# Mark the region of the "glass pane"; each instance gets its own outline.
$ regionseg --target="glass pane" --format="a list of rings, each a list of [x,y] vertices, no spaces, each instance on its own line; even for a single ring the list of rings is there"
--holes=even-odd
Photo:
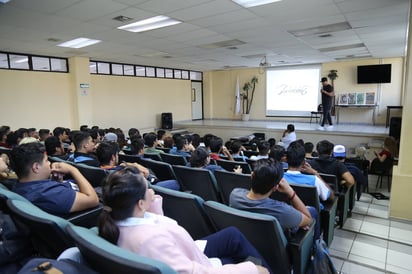
[[[201,72],[191,71],[190,72],[190,79],[193,80],[197,80],[201,81],[202,79],[202,74]]]
[[[123,65],[117,64],[113,64],[111,65],[112,67],[112,74],[115,75],[123,75]]]
[[[189,79],[189,72],[184,70],[182,70],[182,79]]]
[[[123,66],[124,74],[125,75],[134,76],[134,66],[130,65],[125,65]]]
[[[15,55],[11,54],[9,55],[10,59],[10,66],[11,68],[20,69],[29,69],[28,56],[24,55]]]
[[[137,76],[144,76],[142,77],[146,76],[146,68],[141,66],[137,66],[135,67],[136,75]]]
[[[156,76],[159,78],[163,78],[165,77],[165,73],[164,68],[156,68]]]
[[[63,59],[51,58],[51,71],[55,71],[68,72],[67,64],[67,60],[65,59]]]
[[[98,74],[110,74],[110,68],[109,63],[104,63],[98,62],[97,65],[97,70]]]
[[[146,76],[149,77],[155,77],[155,68],[153,67],[146,67]]]
[[[32,57],[32,60],[33,70],[50,71],[50,67],[49,58],[43,57]]]
[[[180,70],[174,70],[174,78],[179,79],[183,78],[182,77],[182,71]]]
[[[95,62],[91,62],[89,63],[90,73],[92,74],[96,74],[97,72],[97,63]]]
[[[9,68],[8,63],[8,59],[7,55],[8,54],[0,53],[0,68]]]
[[[173,70],[171,69],[165,69],[165,74],[166,78],[173,78]]]

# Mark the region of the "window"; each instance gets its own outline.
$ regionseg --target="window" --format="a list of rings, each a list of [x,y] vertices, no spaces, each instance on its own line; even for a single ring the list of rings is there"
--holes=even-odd
[[[0,68],[9,68],[8,61],[8,55],[4,53],[0,53]]]
[[[111,64],[112,74],[115,75],[123,75],[123,65],[119,64]]]
[[[51,71],[64,72],[68,72],[67,61],[67,59],[54,58],[50,58],[51,66]]]
[[[97,73],[100,74],[110,74],[110,68],[109,63],[98,62],[97,65]]]
[[[129,76],[133,76],[135,75],[134,72],[134,66],[132,65],[125,65],[123,66],[124,74],[125,75]]]
[[[32,57],[32,60],[33,70],[48,71],[50,71],[50,58],[42,57]]]
[[[153,77],[157,76],[155,74],[155,68],[153,67],[146,67],[146,76],[149,77]]]
[[[19,69],[23,69],[28,70],[29,68],[29,64],[28,60],[29,60],[27,55],[19,55],[11,54],[9,55],[10,61],[10,68]]]
[[[136,76],[141,76],[145,77],[146,75],[146,68],[141,66],[136,66],[135,68],[136,74]]]
[[[173,69],[165,69],[165,77],[168,78],[173,78],[174,74],[173,76]]]

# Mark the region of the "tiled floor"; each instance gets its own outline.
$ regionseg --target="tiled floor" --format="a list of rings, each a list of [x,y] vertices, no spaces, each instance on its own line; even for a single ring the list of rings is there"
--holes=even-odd
[[[389,200],[377,200],[370,195],[364,193],[356,203],[353,211],[352,218],[348,218],[342,229],[336,228],[334,238],[330,248],[332,259],[338,271],[343,274],[351,274],[360,273],[364,274],[385,273],[412,273],[412,222],[392,219],[388,219],[388,214]],[[370,192],[380,192],[390,197],[385,184],[382,189],[373,189],[376,181],[376,177],[370,175],[369,180]]]

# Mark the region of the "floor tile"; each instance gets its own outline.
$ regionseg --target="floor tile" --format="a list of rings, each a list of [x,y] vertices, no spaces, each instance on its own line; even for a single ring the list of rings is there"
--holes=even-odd
[[[346,261],[337,258],[331,257],[331,259],[334,265],[336,270],[339,271],[342,269],[343,263]]]
[[[386,272],[382,271],[381,271],[363,266],[355,263],[349,262],[344,262],[341,270],[341,274],[382,274]]]
[[[354,213],[363,214],[361,215],[366,215],[368,211],[369,205],[370,204],[363,203],[359,203],[359,202],[355,204],[355,206],[352,211]]]
[[[364,235],[358,234],[355,239],[349,255],[349,260],[381,269],[385,269],[386,258],[387,248],[387,240],[383,240],[368,236]]]
[[[364,221],[361,226],[360,231],[362,233],[387,239],[389,234],[389,229],[388,225],[382,225],[370,222]]]
[[[345,223],[343,227],[343,229],[352,231],[357,232],[359,232],[362,224],[363,222],[363,220],[356,219],[352,218],[348,218]]]
[[[388,207],[386,207],[378,205],[371,204],[368,209],[367,214],[367,215],[382,218],[387,219],[389,215],[388,211]]]
[[[390,267],[394,266],[394,267],[406,270],[408,270],[410,274],[412,271],[412,246],[409,246],[402,244],[397,243],[389,242],[388,249],[387,260],[386,265],[387,263],[387,268]]]
[[[412,245],[412,232],[411,230],[407,230],[395,227],[390,227],[389,232],[389,239],[394,241],[401,242],[407,244]]]

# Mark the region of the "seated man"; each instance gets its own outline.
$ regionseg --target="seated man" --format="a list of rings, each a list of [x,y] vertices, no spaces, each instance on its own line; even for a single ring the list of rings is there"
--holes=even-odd
[[[265,159],[269,158],[270,147],[270,143],[266,141],[260,141],[257,143],[257,147],[259,154],[260,155],[252,155],[250,158],[250,160],[252,160],[256,161],[261,159]]]
[[[317,145],[317,150],[319,154],[318,158],[311,159],[309,163],[315,170],[321,173],[337,175],[336,176],[340,185],[339,187],[344,186],[348,188],[354,185],[355,181],[353,177],[346,166],[332,157],[332,154],[334,146],[332,143],[326,140],[321,140]]]
[[[58,137],[54,136],[49,136],[45,141],[44,143],[47,154],[49,156],[60,158],[60,159],[65,160],[70,156],[66,154],[62,143]]]
[[[88,132],[82,131],[78,131],[73,134],[73,142],[75,146],[75,150],[73,154],[71,154],[67,160],[71,162],[77,163],[81,163],[92,166],[97,167],[101,166],[98,160],[94,154],[96,148],[92,138]]]
[[[263,160],[257,161],[255,168],[251,176],[252,185],[250,190],[239,188],[235,188],[230,195],[230,206],[239,209],[259,213],[267,214],[275,216],[284,230],[290,230],[293,232],[308,225],[312,222],[312,216],[315,220],[318,215],[315,208],[308,209],[296,194],[292,187],[283,178],[283,169],[281,164],[277,161],[273,159]],[[287,203],[270,198],[271,194],[276,191],[286,194],[291,205],[288,205]],[[319,231],[317,231],[316,238],[319,238]]]
[[[186,157],[190,157],[191,154],[190,153],[188,150],[188,142],[186,138],[186,137],[179,135],[177,136],[176,136],[174,141],[175,145],[171,150],[170,148],[169,154],[182,156]]]
[[[146,147],[144,150],[144,153],[160,154],[165,152],[161,151],[163,150],[156,149],[156,145],[157,147],[158,145],[157,135],[155,133],[151,132],[144,135],[144,140]]]
[[[305,160],[305,150],[303,146],[296,142],[292,142],[287,149],[287,153],[288,171],[284,173],[284,177],[288,182],[298,184],[303,184],[307,185],[316,186],[320,201],[325,201],[329,199],[334,200],[334,192],[327,183],[323,181],[318,172],[309,165]]]
[[[40,208],[52,214],[61,215],[83,210],[97,206],[99,202],[97,194],[91,185],[75,167],[69,164],[61,162],[49,163],[44,146],[40,143],[27,143],[14,148],[11,153],[11,157],[12,167],[18,177],[18,182],[14,185],[13,190],[27,199]],[[78,190],[75,190],[70,182],[62,182],[50,179],[51,173],[56,177],[60,177],[64,174],[69,174],[76,182]]]

